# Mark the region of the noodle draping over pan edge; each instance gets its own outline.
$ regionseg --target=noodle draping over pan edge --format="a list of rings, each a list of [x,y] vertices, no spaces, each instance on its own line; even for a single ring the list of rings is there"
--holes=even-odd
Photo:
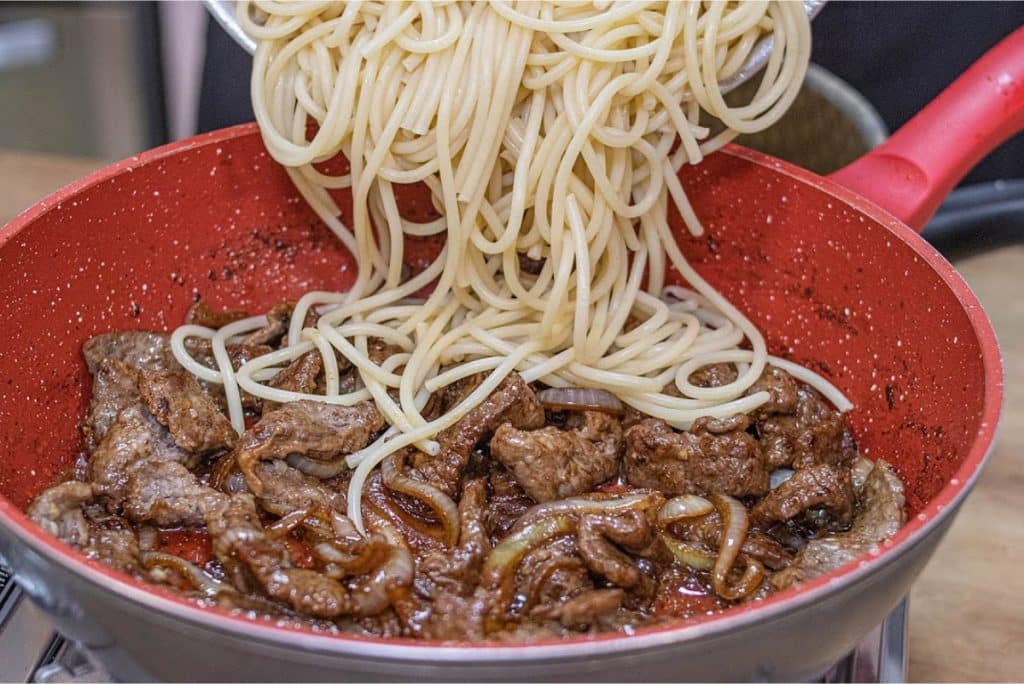
[[[241,2],[238,19],[257,42],[251,85],[253,104],[267,149],[287,170],[302,195],[356,257],[360,272],[348,293],[311,292],[298,301],[285,347],[233,369],[225,346],[238,336],[265,323],[265,317],[247,318],[217,330],[187,325],[173,334],[177,360],[203,380],[223,384],[234,429],[245,429],[240,390],[275,402],[309,399],[347,405],[372,398],[391,426],[377,441],[346,459],[353,469],[348,500],[350,518],[362,529],[360,497],[367,475],[392,452],[410,445],[436,455],[435,436],[484,400],[512,370],[549,386],[603,388],[638,410],[683,430],[700,416],[723,417],[752,410],[768,399],[765,392],[744,396],[769,361],[763,337],[749,321],[690,267],[672,237],[667,218],[670,201],[695,235],[702,230],[675,173],[743,133],[764,129],[780,117],[799,91],[810,53],[810,24],[799,2],[410,3],[390,2]],[[740,107],[727,107],[719,88],[765,34],[773,34],[774,48],[753,101]],[[265,382],[294,358],[315,349],[323,356],[327,393],[310,395],[272,388]],[[424,271],[403,280],[403,238],[445,232],[445,247]],[[393,186],[424,182],[441,219],[417,224],[401,217]],[[487,378],[450,411],[429,422],[421,413],[431,392],[480,371]],[[698,388],[687,378],[703,365],[724,362],[737,365],[738,377],[722,387]],[[778,359],[771,359],[846,410],[850,403],[821,376]],[[218,370],[209,369],[187,355],[186,338],[210,338]],[[340,393],[336,353],[357,367],[363,388]],[[352,189],[353,225],[343,225],[329,189]],[[369,338],[378,338],[401,349],[379,365],[368,356]],[[347,175],[328,175],[313,166],[342,153],[351,164]],[[713,138],[698,123],[702,109],[724,122],[728,129]],[[665,285],[669,263],[689,286]],[[315,327],[302,328],[308,310],[321,314]],[[426,300],[411,297],[434,282]],[[526,273],[519,258],[537,265]]]

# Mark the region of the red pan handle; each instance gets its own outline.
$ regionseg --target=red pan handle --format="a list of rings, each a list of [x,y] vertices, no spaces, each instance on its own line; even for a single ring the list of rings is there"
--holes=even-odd
[[[1024,26],[1015,31],[986,53],[937,97],[879,147],[830,176],[835,181],[875,202],[916,230],[922,230],[947,195],[975,164],[1001,143],[1024,128]]]

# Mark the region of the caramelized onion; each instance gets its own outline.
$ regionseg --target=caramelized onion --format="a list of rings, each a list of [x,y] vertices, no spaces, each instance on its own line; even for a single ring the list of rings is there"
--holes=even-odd
[[[172,570],[208,597],[211,597],[223,592],[232,592],[236,590],[228,584],[214,578],[192,563],[175,555],[157,551],[143,551],[139,557],[142,564],[147,570],[157,567]]]
[[[516,532],[534,522],[553,515],[564,515],[577,516],[584,513],[613,513],[633,509],[644,510],[653,506],[660,497],[657,493],[647,490],[642,490],[624,496],[602,499],[598,499],[583,497],[573,497],[536,505],[526,511],[513,526],[512,533]]]
[[[571,533],[576,529],[576,522],[566,514],[542,518],[513,530],[486,556],[481,573],[481,584],[488,588],[495,589],[503,587],[514,571],[517,564],[528,553],[553,537]]]
[[[548,388],[538,392],[537,396],[544,408],[557,411],[582,411],[587,410],[603,412],[619,416],[624,414],[625,408],[621,401],[611,393],[603,389],[581,388],[571,387],[567,388]]]
[[[680,563],[698,570],[709,571],[713,569],[716,560],[713,554],[696,545],[679,541],[667,534],[660,534],[661,538],[667,548]]]
[[[874,462],[860,455],[853,463],[851,467],[851,473],[854,490],[859,491],[863,486],[868,476],[874,468]]]
[[[656,516],[659,525],[664,526],[680,520],[705,516],[714,510],[714,506],[706,499],[696,495],[686,494],[672,498],[663,505]]]
[[[381,465],[381,475],[383,484],[391,490],[418,500],[428,506],[441,524],[444,531],[444,541],[449,546],[453,546],[457,543],[459,534],[459,514],[457,504],[442,491],[426,482],[414,479],[403,473],[406,452],[402,450],[386,458]]]
[[[737,499],[727,495],[715,494],[710,498],[722,519],[723,527],[718,556],[713,569],[712,581],[716,594],[729,600],[741,598],[751,591],[747,585],[752,581],[746,573],[736,589],[728,587],[728,579],[746,538],[749,527],[749,518],[747,510]],[[740,591],[744,589],[748,589],[744,594]],[[763,578],[763,566],[760,574]],[[748,563],[748,574],[751,567]]]
[[[790,468],[786,468],[782,467],[775,470],[770,473],[770,489],[774,490],[784,482],[788,480],[795,472]]]
[[[286,458],[286,462],[291,466],[299,470],[305,474],[322,479],[328,479],[336,476],[349,469],[344,456],[333,460],[319,460],[313,459],[297,454],[291,454]]]

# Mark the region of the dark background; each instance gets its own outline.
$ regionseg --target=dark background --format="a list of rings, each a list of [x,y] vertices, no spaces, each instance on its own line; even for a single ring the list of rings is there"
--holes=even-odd
[[[891,130],[897,129],[990,47],[1024,23],[1024,2],[843,2],[831,0],[814,22],[813,61],[847,81],[873,104]],[[254,119],[249,101],[249,56],[231,40],[215,22],[210,22],[198,121],[201,132]],[[989,156],[964,180],[964,185],[1003,178],[1024,178],[1024,135],[1018,135]]]

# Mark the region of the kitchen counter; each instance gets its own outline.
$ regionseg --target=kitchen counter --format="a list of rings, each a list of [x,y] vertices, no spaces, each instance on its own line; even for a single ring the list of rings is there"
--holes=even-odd
[[[994,681],[1019,679],[1024,669],[1024,616],[1019,598],[1024,595],[1024,529],[1020,512],[1024,507],[1024,471],[1019,458],[1024,451],[1024,301],[1019,292],[1020,275],[1024,270],[1024,246],[1012,246],[959,262],[957,266],[972,286],[992,319],[1001,344],[1005,363],[1007,404],[995,450],[975,489],[936,554],[912,590],[910,603],[909,674],[910,681]],[[0,151],[0,225],[50,191],[99,167],[101,162]]]

